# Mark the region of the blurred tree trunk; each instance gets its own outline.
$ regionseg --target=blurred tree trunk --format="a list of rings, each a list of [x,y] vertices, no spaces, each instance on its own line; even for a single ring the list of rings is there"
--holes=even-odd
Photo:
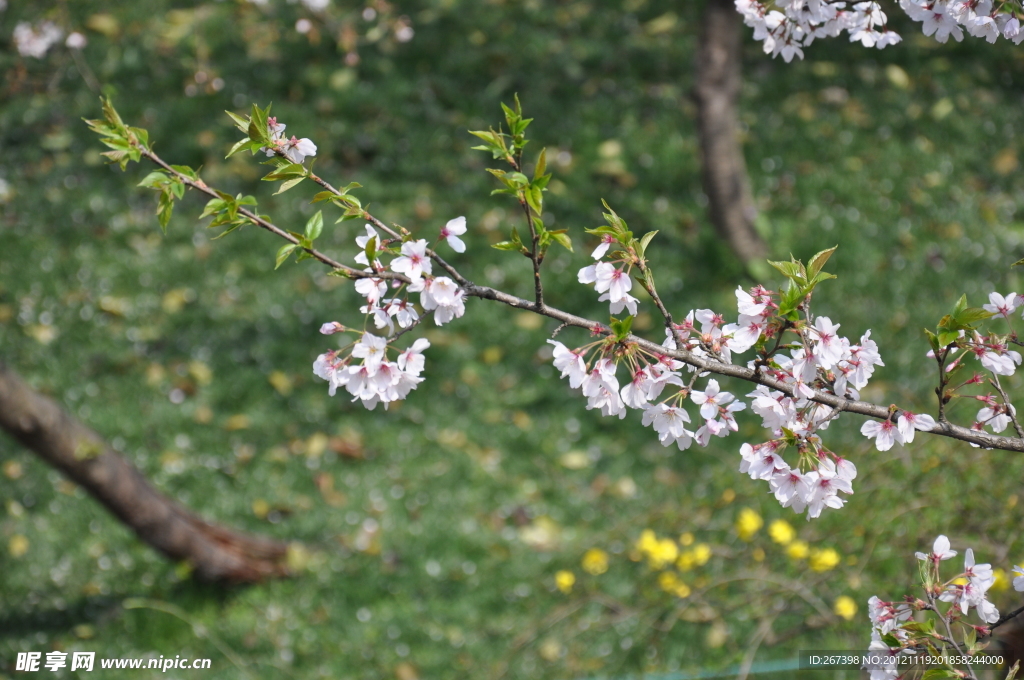
[[[756,213],[742,149],[738,137],[737,100],[741,84],[741,34],[742,20],[732,0],[707,0],[703,14],[700,39],[697,51],[694,96],[697,107],[697,124],[702,156],[702,176],[704,192],[708,196],[710,217],[719,236],[727,242],[737,257],[747,266],[766,257],[768,250],[766,244],[754,227]]]
[[[154,489],[136,468],[105,443],[97,434],[70,416],[54,401],[34,391],[14,372],[0,362],[0,428],[85,489],[138,535],[141,540],[174,561],[187,561],[197,576],[208,581],[249,582],[287,575],[285,560],[288,545],[277,541],[237,533],[208,523]]]

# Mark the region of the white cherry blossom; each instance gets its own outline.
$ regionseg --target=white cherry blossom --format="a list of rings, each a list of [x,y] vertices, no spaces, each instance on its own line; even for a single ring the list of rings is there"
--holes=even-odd
[[[458,237],[466,233],[467,229],[466,224],[466,219],[463,215],[448,221],[441,230],[439,238],[447,240],[448,245],[456,252],[461,253],[465,252],[466,248],[465,243]]]

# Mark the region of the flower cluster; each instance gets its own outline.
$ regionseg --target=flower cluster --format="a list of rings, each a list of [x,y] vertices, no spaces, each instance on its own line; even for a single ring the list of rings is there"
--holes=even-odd
[[[623,348],[611,338],[572,350],[556,340],[547,341],[554,346],[554,364],[569,381],[571,387],[580,389],[588,400],[588,409],[599,409],[603,415],[624,418],[628,408],[643,410],[642,425],[652,427],[664,447],[674,444],[682,451],[695,442],[706,447],[713,435],[723,437],[739,429],[733,414],[744,409],[746,404],[734,400],[733,394],[722,391],[716,380],[710,379],[704,391],[696,390],[685,384],[679,371],[684,364],[665,355],[649,354],[631,344]],[[683,406],[687,397],[698,406],[703,423],[695,432],[686,428],[692,419]],[[620,388],[617,376],[618,359],[630,367],[631,379]],[[668,385],[678,386],[667,398],[661,396]],[[594,356],[588,361],[587,357],[593,350]]]
[[[396,333],[396,328],[409,329],[418,324],[423,317],[407,294],[419,292],[419,304],[423,312],[432,314],[436,325],[443,325],[465,313],[465,291],[446,276],[432,276],[433,266],[426,240],[406,240],[399,245],[384,238],[371,224],[365,224],[365,233],[354,238],[359,251],[353,260],[362,265],[367,275],[356,280],[355,289],[366,301],[359,309],[379,329],[386,329],[389,337]],[[419,339],[393,362],[385,360],[389,339],[363,331],[361,340],[353,345],[347,357],[343,352],[328,352],[319,356],[314,366],[314,373],[330,383],[329,393],[333,396],[339,386],[343,386],[370,410],[379,402],[388,403],[405,397],[423,379],[419,377],[423,367],[422,351],[430,345],[426,339]],[[439,239],[444,239],[458,252],[464,252],[466,246],[458,237],[466,232],[465,217],[451,219],[442,229]],[[349,330],[336,321],[321,326],[321,332],[328,335]],[[349,365],[353,358],[363,358],[363,364],[355,366]],[[381,260],[388,254],[396,256],[386,266]],[[270,119],[272,128],[284,129],[274,119]],[[383,276],[388,271],[405,279]]]
[[[972,548],[966,549],[963,570],[948,580],[940,575],[941,564],[956,557],[958,552],[950,549],[950,541],[944,534],[935,539],[930,553],[917,552],[915,557],[923,563],[922,570],[925,601],[908,595],[901,603],[884,601],[873,595],[868,601],[868,612],[872,627],[870,649],[874,657],[888,657],[890,661],[884,661],[868,668],[871,680],[889,680],[899,677],[897,656],[913,654],[918,647],[933,644],[936,638],[927,624],[912,619],[915,612],[927,612],[942,619],[948,631],[953,623],[960,622],[969,635],[990,634],[991,628],[961,621],[973,608],[981,621],[990,626],[1000,620],[998,609],[987,599],[987,593],[997,580],[991,564],[977,564]],[[1015,590],[1024,592],[1024,569],[1014,566],[1014,573],[1022,575],[1012,580]],[[945,643],[956,645],[955,639],[939,636]],[[950,607],[943,611],[938,602],[950,603]]]
[[[964,29],[972,36],[986,39],[990,43],[995,43],[1000,36],[1019,44],[1024,40],[1024,31],[1017,16],[1021,10],[1019,2],[1001,2],[995,3],[991,0],[900,0],[900,5],[913,20],[921,22],[924,35],[933,36],[938,42],[945,43],[951,35],[958,42],[963,40]]]
[[[844,31],[848,33],[852,42],[860,42],[866,47],[882,48],[900,42],[900,36],[886,27],[887,18],[877,2],[855,2],[847,9],[847,2],[832,0],[735,0],[736,9],[743,17],[746,24],[754,29],[754,39],[764,41],[764,53],[782,57],[788,63],[795,57],[803,58],[803,48],[808,46],[817,38],[835,37]]]
[[[396,361],[389,361],[387,357],[388,346],[387,339],[364,332],[358,341],[350,345],[347,350],[331,351],[319,355],[313,365],[314,374],[329,382],[329,394],[333,397],[338,387],[344,387],[353,397],[353,401],[360,400],[365,408],[373,410],[377,403],[383,403],[386,409],[390,402],[403,399],[424,379],[420,377],[425,362],[422,352],[431,345],[425,338],[417,339],[411,347],[398,354]],[[327,335],[349,331],[337,322],[328,322],[321,327],[321,332]],[[354,359],[361,359],[361,363],[354,363]]]
[[[823,315],[810,324],[792,329],[801,340],[789,348],[789,355],[778,353],[762,368],[766,374],[792,387],[794,396],[760,385],[746,396],[752,399],[751,410],[762,418],[762,425],[774,435],[769,441],[757,445],[743,444],[739,471],[769,483],[772,492],[783,507],[791,507],[797,513],[806,513],[808,519],[818,517],[825,508],[841,508],[845,502],[839,493],[853,494],[852,482],[857,473],[854,464],[826,449],[817,433],[827,428],[838,412],[811,400],[818,391],[856,399],[873,374],[875,367],[884,365],[868,330],[856,345],[838,334],[839,326]],[[762,315],[770,314],[772,292],[758,288],[748,296],[738,289],[737,294],[742,323],[744,311],[753,312],[763,305]],[[781,455],[788,448],[795,448],[799,459],[796,467],[791,466]],[[775,332],[768,316],[762,316],[758,328]]]
[[[272,146],[264,147],[260,150],[265,152],[268,157],[276,155],[280,152],[293,162],[301,164],[307,156],[316,156],[317,146],[308,138],[299,139],[294,136],[287,138],[284,133],[286,125],[278,123],[276,117],[269,117],[267,121],[268,130],[271,138]]]

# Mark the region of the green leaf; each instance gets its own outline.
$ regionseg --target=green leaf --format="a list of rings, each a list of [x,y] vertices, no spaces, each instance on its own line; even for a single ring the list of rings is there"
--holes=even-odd
[[[809,277],[813,279],[821,270],[830,257],[834,253],[838,246],[835,246],[829,249],[821,251],[814,255],[808,263],[807,270]]]
[[[502,241],[494,244],[490,247],[500,250],[507,251],[518,251],[523,250],[521,244],[517,244],[513,241],[509,240],[507,241]]]
[[[537,163],[534,170],[534,181],[536,182],[539,177],[543,176],[546,168],[546,147],[540,152]]]
[[[542,191],[539,187],[529,187],[524,192],[524,196],[529,206],[534,212],[538,216],[542,214],[542,206],[543,202]]]
[[[317,211],[306,223],[304,233],[306,237],[311,242],[318,238],[322,231],[323,227],[323,217],[321,211]]]
[[[956,678],[960,677],[953,671],[946,669],[939,669],[933,668],[925,671],[921,678],[923,680],[936,680],[948,678]]]
[[[195,170],[188,166],[182,165],[171,165],[171,168],[189,179],[194,181],[198,180],[198,176]]]
[[[166,228],[173,213],[174,201],[173,196],[170,191],[165,189],[161,194],[158,202],[157,215],[162,230],[166,235]]]
[[[158,189],[164,185],[168,184],[170,180],[169,176],[164,172],[160,170],[156,170],[149,173],[137,186],[142,187]]]
[[[277,170],[273,171],[262,178],[265,181],[273,181],[283,179],[290,177],[301,176],[305,177],[307,173],[306,169],[303,165],[289,162],[285,165],[279,167]]]
[[[1024,265],[1024,259],[1022,259],[1015,262],[1010,266],[1012,267],[1017,266]]]
[[[169,186],[170,190],[172,191],[176,198],[182,198],[184,194],[185,188],[184,183],[176,178],[174,178]]]
[[[470,130],[469,133],[489,143],[492,146],[485,147],[484,150],[490,150],[493,146],[497,146],[500,139],[497,133],[492,130],[488,131],[474,131]]]
[[[253,103],[247,130],[250,140],[260,142],[265,145],[270,143],[268,124],[270,105],[266,110],[262,110],[255,104]]]
[[[955,305],[951,315],[954,319],[962,312],[967,308],[966,294],[963,294],[960,298]]]
[[[928,339],[930,345],[933,351],[938,352],[940,351],[942,346],[937,335],[929,330],[924,328],[924,332]]]
[[[812,288],[821,282],[826,280],[838,278],[835,275],[824,272],[820,272],[813,276],[809,284]]]
[[[332,200],[337,196],[333,192],[327,191],[323,191],[317,193],[312,200],[311,203],[315,203]]]
[[[117,131],[125,131],[125,125],[114,107],[111,100],[105,97],[101,97],[102,107],[106,119]]]
[[[642,255],[646,252],[646,248],[649,243],[658,232],[658,230],[654,230],[646,233],[640,240],[640,254]]]
[[[618,341],[622,341],[629,333],[634,319],[633,315],[621,321],[613,317],[612,317],[610,325],[616,337],[614,338]]]
[[[798,279],[803,279],[802,272],[802,268],[800,264],[796,262],[770,261],[769,259],[768,263],[788,278],[795,281]],[[806,281],[802,280],[798,283],[803,283]]]
[[[512,185],[520,188],[528,186],[530,183],[528,178],[523,173],[515,171],[505,173],[506,178],[514,184]]]
[[[993,317],[997,314],[980,308],[972,308],[964,309],[954,317],[955,322],[965,327],[967,327],[976,322]]]
[[[224,158],[229,158],[235,154],[239,152],[248,148],[251,143],[248,138],[243,138],[234,144]]]
[[[227,205],[226,201],[221,198],[215,198],[208,201],[203,211],[199,217],[199,219],[215,214],[224,210]]]
[[[378,236],[374,236],[369,239],[364,248],[364,252],[368,261],[372,263],[376,259],[378,247]]]
[[[274,195],[277,195],[286,192],[300,183],[306,178],[304,177],[297,177],[283,183],[279,189]]]
[[[279,249],[276,256],[276,261],[275,270],[281,266],[286,261],[290,255],[299,246],[296,244],[286,244]]]
[[[248,128],[249,121],[241,116],[230,111],[224,111],[235,123],[239,130],[246,132]]]
[[[571,238],[567,235],[566,230],[558,230],[549,232],[552,238],[558,243],[571,252],[573,252]]]
[[[248,219],[242,221],[238,221],[234,223],[228,228],[219,234],[211,238],[211,240],[217,240],[227,235],[248,223]]]
[[[789,319],[796,322],[799,318],[797,309],[804,298],[801,287],[791,280],[790,283],[780,297],[779,308],[779,315]]]
[[[147,148],[149,147],[148,138],[148,131],[144,129],[136,127],[129,127],[127,128],[130,133],[134,134],[138,142],[142,147]]]

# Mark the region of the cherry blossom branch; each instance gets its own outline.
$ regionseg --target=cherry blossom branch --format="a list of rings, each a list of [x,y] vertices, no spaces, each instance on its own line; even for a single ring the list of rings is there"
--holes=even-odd
[[[761,367],[753,369],[697,355],[684,349],[673,349],[629,333],[622,339],[653,355],[671,357],[704,372],[736,379],[777,390],[790,397],[801,398],[794,385],[761,373]],[[530,301],[490,287],[474,284],[432,250],[428,254],[463,288],[466,296],[496,301],[513,308],[532,312],[557,320],[564,325],[584,328],[596,335],[612,335],[614,331],[605,324],[558,309],[543,302]],[[940,421],[929,430],[922,431],[974,444],[991,449],[1024,452],[1024,437],[1010,437],[995,435]],[[852,400],[815,390],[809,400],[838,410],[881,420],[893,420],[896,414],[895,409],[859,400]],[[312,248],[302,247],[311,257],[352,279],[372,278],[397,280],[408,283],[409,277],[387,271],[367,272],[345,265]],[[138,145],[141,154],[190,187],[215,199],[221,195],[201,180],[195,180],[173,168],[145,146]],[[299,240],[262,217],[240,206],[238,211],[254,224],[293,244],[299,244]],[[375,226],[391,234],[398,234],[364,209],[361,215]],[[338,191],[322,180],[317,183],[333,193]]]
[[[368,278],[392,279],[408,283],[408,277],[392,272],[365,272],[353,267],[342,264],[315,249],[299,246],[313,258],[337,271],[343,272],[346,277],[351,279]],[[137,145],[141,155],[176,177],[187,186],[213,198],[220,198],[220,194],[201,180],[194,180],[187,175],[174,168],[149,149],[141,145]],[[299,239],[278,227],[259,215],[243,207],[239,207],[238,212],[243,215],[252,223],[297,246],[301,243]]]
[[[460,285],[467,283],[463,276],[433,250],[427,247],[426,252],[428,256],[446,271]],[[401,240],[402,236],[382,221],[372,215],[364,209],[360,215],[375,227],[380,229],[393,238]],[[338,196],[345,195],[329,183],[313,173],[309,173],[309,178],[326,190]],[[407,282],[408,278],[400,276],[379,277],[374,274],[374,278],[398,278]]]
[[[560,321],[565,325],[584,328],[596,334],[607,335],[613,333],[606,325],[566,312],[543,303],[532,302],[490,287],[474,284],[431,250],[430,255],[462,286],[467,296],[493,300],[514,308],[530,311]],[[772,388],[792,397],[799,398],[793,386],[752,369],[732,364],[727,364],[701,357],[682,349],[670,349],[646,339],[630,334],[626,340],[651,353],[675,358],[702,371],[738,379]],[[940,422],[928,432],[995,449],[1024,452],[1024,438],[1014,438],[988,434],[946,422]],[[862,401],[855,401],[816,391],[811,401],[827,405],[839,410],[882,420],[892,419],[892,409]],[[408,281],[404,276],[388,272],[376,273],[366,272],[344,265],[313,249],[305,249],[317,260],[337,270],[343,270],[351,278],[387,278]],[[173,173],[188,185],[212,197],[219,195],[202,181],[194,181],[175,170],[152,152],[144,149],[142,154],[167,171]],[[264,219],[243,208],[238,210],[254,223],[292,243],[298,243],[297,239]],[[364,210],[362,215],[373,224],[389,233],[395,233],[382,222]],[[658,309],[665,309],[663,302]]]

